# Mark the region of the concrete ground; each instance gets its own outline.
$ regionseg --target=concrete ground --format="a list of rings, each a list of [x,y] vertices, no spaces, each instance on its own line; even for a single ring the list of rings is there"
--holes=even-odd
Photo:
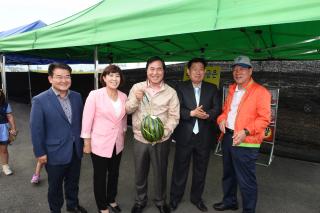
[[[270,167],[257,166],[257,174],[259,186],[259,195],[257,209],[256,213],[320,213],[320,164],[277,157],[274,160]],[[0,213],[38,213],[48,212],[47,193],[47,181],[46,172],[42,170],[41,183],[33,186],[30,182],[36,163],[32,150],[28,125],[30,106],[16,103],[10,103],[12,104],[19,131],[18,139],[9,147],[10,157],[10,164],[15,174],[11,176],[6,176],[0,172]],[[117,200],[123,210],[122,213],[129,213],[134,201],[135,194],[134,183],[134,172],[132,142],[132,133],[128,130],[126,144],[121,163],[119,183]],[[209,165],[205,191],[203,195],[203,198],[208,207],[210,213],[216,212],[212,207],[213,203],[221,200],[222,196],[221,180],[222,174],[222,158],[212,154]],[[92,165],[89,156],[85,156],[82,161],[82,165],[79,197],[81,205],[85,207],[89,212],[97,212],[93,194],[92,173]],[[191,177],[190,175],[184,198],[175,212],[180,213],[201,213],[189,201],[189,197]],[[149,179],[149,201],[144,213],[157,213],[158,211],[152,201],[153,194],[152,175],[152,168]],[[168,174],[168,183],[170,183],[173,162],[174,148],[174,143],[171,147]],[[236,211],[226,211],[226,213],[231,212],[241,212],[241,210]],[[170,184],[167,185],[169,190]]]

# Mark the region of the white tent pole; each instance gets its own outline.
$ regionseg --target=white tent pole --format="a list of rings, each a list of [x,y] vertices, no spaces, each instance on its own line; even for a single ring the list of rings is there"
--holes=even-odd
[[[96,46],[94,52],[94,89],[98,89],[98,76],[99,78],[98,73],[98,62],[99,64],[98,59],[98,46]]]
[[[8,98],[7,93],[6,75],[5,72],[5,55],[2,54],[1,56],[0,63],[1,75],[2,85],[2,89],[6,97]]]
[[[28,65],[28,77],[29,91],[30,103],[31,105],[32,97],[32,93],[31,82],[30,69],[30,65]]]

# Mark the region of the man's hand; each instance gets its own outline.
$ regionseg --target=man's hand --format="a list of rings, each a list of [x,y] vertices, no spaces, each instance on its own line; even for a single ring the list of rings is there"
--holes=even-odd
[[[208,115],[202,108],[203,108],[202,104],[201,106],[196,107],[194,110],[190,111],[190,116],[192,117],[196,117],[200,119],[207,119],[209,117],[209,113]]]
[[[43,156],[38,157],[38,161],[42,164],[46,164],[47,162],[47,155],[43,155]]]
[[[226,124],[226,120],[222,120],[219,124],[219,128],[221,132],[225,133]]]
[[[246,136],[245,132],[246,131],[242,130],[236,133],[234,133],[233,138],[233,145],[236,146],[243,142],[245,140]]]
[[[144,95],[144,91],[142,90],[137,90],[136,92],[135,90],[135,95],[137,100],[140,101],[142,100]]]
[[[91,153],[91,138],[85,138],[84,140],[84,144],[83,151],[84,153],[89,154]]]

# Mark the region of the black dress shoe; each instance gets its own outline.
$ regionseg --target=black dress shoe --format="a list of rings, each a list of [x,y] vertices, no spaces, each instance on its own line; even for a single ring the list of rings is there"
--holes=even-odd
[[[143,210],[145,206],[141,205],[140,205],[136,203],[132,208],[131,211],[131,213],[142,213]]]
[[[109,204],[108,203],[108,207],[115,213],[117,213],[121,212],[121,207],[120,209],[119,205],[114,206],[114,207]]]
[[[73,208],[67,208],[68,213],[69,212],[76,213],[87,213],[87,210],[81,206],[79,205]]]
[[[213,206],[213,208],[217,211],[233,210],[237,210],[238,209],[238,205],[235,205],[227,206],[222,202],[218,202],[220,203],[215,203]]]
[[[177,209],[178,205],[179,204],[175,201],[171,201],[170,204],[170,208],[173,212],[174,211]]]
[[[170,213],[171,212],[169,206],[166,204],[159,206],[156,207],[158,208],[160,213]]]
[[[198,201],[200,202],[193,202],[191,201],[199,210],[203,212],[207,212],[208,210],[208,209],[205,204],[204,204],[202,200]]]

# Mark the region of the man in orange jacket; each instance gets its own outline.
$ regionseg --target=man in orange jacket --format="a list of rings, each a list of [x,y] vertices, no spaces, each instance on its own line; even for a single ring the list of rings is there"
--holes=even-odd
[[[223,191],[224,195],[222,201],[213,205],[213,208],[218,211],[231,210],[238,210],[237,195],[237,185],[239,184],[240,191],[242,196],[243,209],[243,213],[255,213],[257,198],[257,188],[255,163],[258,156],[260,144],[263,142],[265,128],[270,124],[271,112],[271,96],[268,90],[254,81],[252,77],[253,68],[250,59],[246,56],[240,56],[235,59],[232,67],[233,71],[234,84],[230,85],[227,97],[225,101],[222,114],[218,117],[217,122],[223,135],[222,140],[223,164]]]

